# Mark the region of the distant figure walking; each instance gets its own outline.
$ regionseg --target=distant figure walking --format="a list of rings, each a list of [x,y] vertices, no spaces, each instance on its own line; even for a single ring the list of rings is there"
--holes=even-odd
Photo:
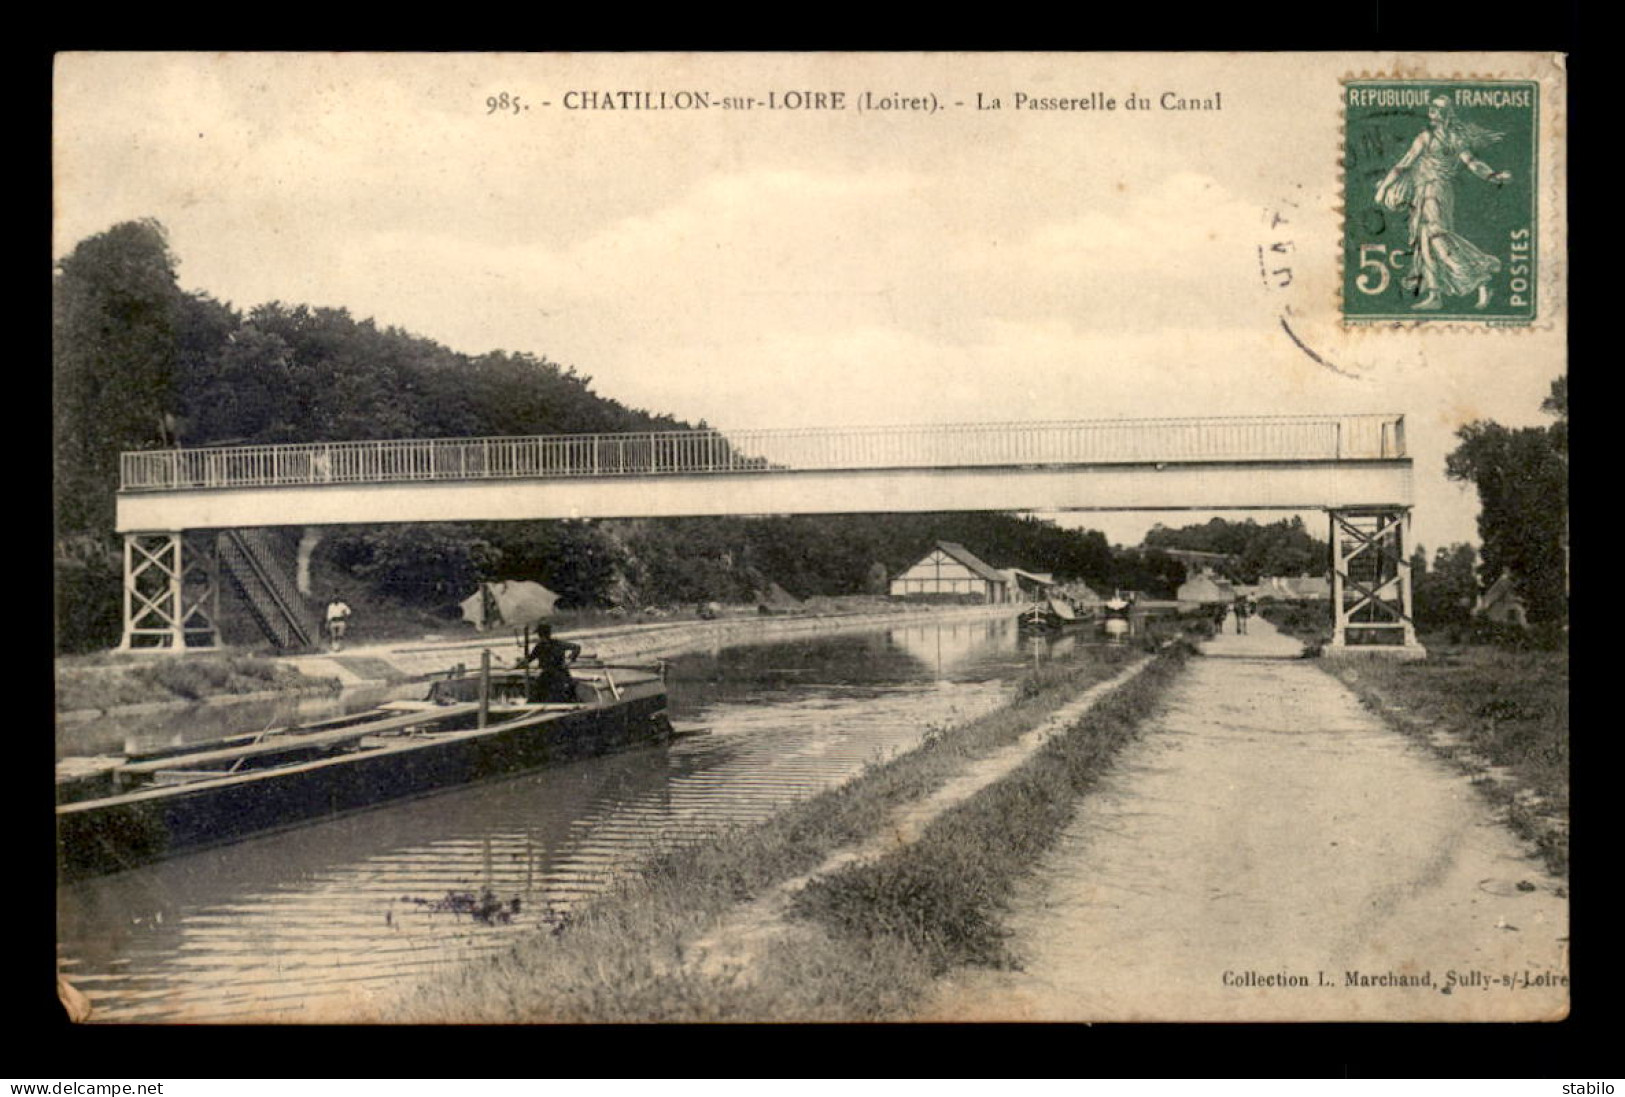
[[[550,625],[539,621],[536,627],[536,640],[526,655],[519,661],[518,666],[523,668],[534,664],[538,670],[537,678],[530,680],[528,700],[534,702],[570,703],[576,700],[574,681],[568,667],[580,656],[581,646],[572,642],[553,639]]]
[[[1247,619],[1250,615],[1251,606],[1246,595],[1236,597],[1233,608],[1236,625],[1236,634],[1241,635],[1247,634]]]
[[[325,615],[330,651],[335,652],[342,650],[343,640],[347,630],[347,623],[352,613],[351,608],[341,599],[336,597],[328,604]]]

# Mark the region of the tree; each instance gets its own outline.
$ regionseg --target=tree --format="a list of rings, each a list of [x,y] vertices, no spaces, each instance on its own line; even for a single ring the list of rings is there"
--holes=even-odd
[[[563,608],[576,608],[611,603],[617,580],[625,564],[626,554],[602,523],[583,521],[531,521],[494,523],[474,528],[496,551],[497,570],[487,573],[484,578],[538,581],[560,596]]]
[[[1251,519],[1237,522],[1215,517],[1206,523],[1172,529],[1158,524],[1147,533],[1144,544],[1148,547],[1217,553],[1230,556],[1232,561],[1222,572],[1231,580],[1248,584],[1256,583],[1262,576],[1294,576],[1323,574],[1330,553],[1327,544],[1309,534],[1299,516],[1261,526]]]
[[[1568,454],[1568,407],[1567,378],[1564,374],[1551,383],[1549,394],[1543,401],[1542,406],[1543,411],[1556,417],[1556,421],[1549,430],[1553,445],[1566,461]]]
[[[1482,539],[1480,585],[1485,590],[1503,574],[1508,575],[1533,624],[1561,621],[1567,614],[1566,565],[1568,464],[1567,460],[1566,384],[1559,378],[1545,406],[1561,416],[1555,428],[1509,428],[1493,422],[1476,421],[1456,432],[1461,444],[1447,458],[1446,471],[1450,478],[1475,483],[1481,503],[1478,527]]]
[[[210,405],[220,402],[220,361],[238,337],[242,319],[237,311],[204,293],[190,293],[182,296],[178,313],[174,419],[175,429],[169,443],[177,445],[205,445],[217,440],[243,436],[232,425],[218,420],[218,409]]]
[[[1437,550],[1429,567],[1425,551],[1419,546],[1412,560],[1413,601],[1415,621],[1420,629],[1429,630],[1462,626],[1470,621],[1478,590],[1475,572],[1477,552],[1471,544],[1459,543]]]
[[[195,331],[186,323],[187,299],[177,286],[174,260],[161,224],[148,220],[122,223],[82,241],[55,266],[52,284],[53,448],[56,536],[55,581],[57,647],[64,652],[89,650],[114,644],[119,636],[122,554],[113,527],[120,452],[173,443],[177,422],[173,413],[176,370]]]
[[[175,264],[162,226],[154,220],[125,222],[85,240],[57,264],[53,287],[53,414],[58,533],[111,531],[121,451],[167,443],[171,428],[178,328],[183,296],[176,283]]]
[[[188,445],[213,445],[231,442],[268,442],[283,436],[291,416],[289,375],[292,352],[280,336],[248,326],[232,332],[219,351],[192,364],[182,381],[182,405]]]
[[[1114,553],[1111,567],[1100,586],[1104,588],[1139,591],[1158,598],[1173,598],[1188,575],[1186,568],[1163,550],[1153,548],[1144,550],[1126,549]]]
[[[329,548],[334,565],[404,603],[430,607],[461,599],[499,566],[500,554],[466,526],[446,523],[387,526],[342,532],[331,540]]]

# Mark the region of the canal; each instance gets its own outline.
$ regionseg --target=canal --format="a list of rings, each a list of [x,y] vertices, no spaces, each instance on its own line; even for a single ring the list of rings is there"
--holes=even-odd
[[[670,709],[677,725],[709,728],[705,735],[397,804],[58,888],[58,970],[91,1001],[94,1021],[170,1022],[331,1021],[386,998],[424,974],[546,927],[662,847],[761,820],[785,804],[838,784],[872,763],[914,747],[928,729],[988,712],[1008,696],[1008,684],[1039,658],[1089,658],[1091,636],[1048,641],[1020,638],[1009,618],[919,624],[784,643],[739,646],[681,656],[672,661]],[[128,732],[132,739],[170,738],[187,730],[146,725]],[[117,738],[120,729],[102,726],[97,735]]]

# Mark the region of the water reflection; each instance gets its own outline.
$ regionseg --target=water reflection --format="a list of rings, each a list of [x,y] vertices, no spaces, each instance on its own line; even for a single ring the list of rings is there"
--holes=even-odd
[[[1011,628],[1008,621],[983,619],[936,626],[927,624],[894,629],[887,634],[890,647],[910,655],[930,674],[933,681],[947,681],[951,672],[957,671],[990,646]]]
[[[368,812],[65,887],[59,891],[59,948],[64,974],[91,998],[98,1020],[310,1019],[324,1008],[343,1006],[423,966],[471,946],[490,946],[523,925],[545,921],[548,901],[566,901],[586,883],[614,868],[608,859],[593,861],[578,832],[597,804],[646,802],[669,773],[663,752],[639,751]],[[467,914],[435,907],[450,893],[488,891],[504,900],[521,899],[516,919],[490,927]]]
[[[1064,657],[1079,639],[1018,643],[1012,620],[907,627],[810,641],[727,648],[674,660],[671,701],[677,723],[710,727],[704,736],[412,801],[58,888],[61,971],[92,1000],[95,1020],[202,1021],[335,1019],[434,966],[504,945],[517,934],[534,932],[648,856],[653,849],[766,817],[784,804],[845,780],[869,763],[915,746],[928,726],[987,712],[1006,695],[1005,682],[1038,659]],[[496,918],[469,913],[486,895]]]

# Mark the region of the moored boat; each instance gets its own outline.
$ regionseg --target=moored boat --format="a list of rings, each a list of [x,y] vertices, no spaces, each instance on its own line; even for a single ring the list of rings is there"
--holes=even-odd
[[[56,801],[59,876],[66,878],[116,871],[189,850],[226,843],[394,800],[670,739],[674,733],[667,715],[663,666],[572,665],[575,701],[536,701],[535,675],[523,670],[454,674],[433,682],[424,699],[390,702],[365,712],[268,731],[154,749],[119,757],[65,760],[57,766]]]
[[[1130,618],[1136,599],[1131,593],[1126,598],[1120,590],[1102,605],[1102,630],[1114,642],[1122,642],[1131,631]]]
[[[1079,624],[1085,620],[1068,600],[1057,598],[1051,598],[1034,604],[1020,614],[1017,626],[1022,633],[1037,634],[1055,632],[1067,627]]]

